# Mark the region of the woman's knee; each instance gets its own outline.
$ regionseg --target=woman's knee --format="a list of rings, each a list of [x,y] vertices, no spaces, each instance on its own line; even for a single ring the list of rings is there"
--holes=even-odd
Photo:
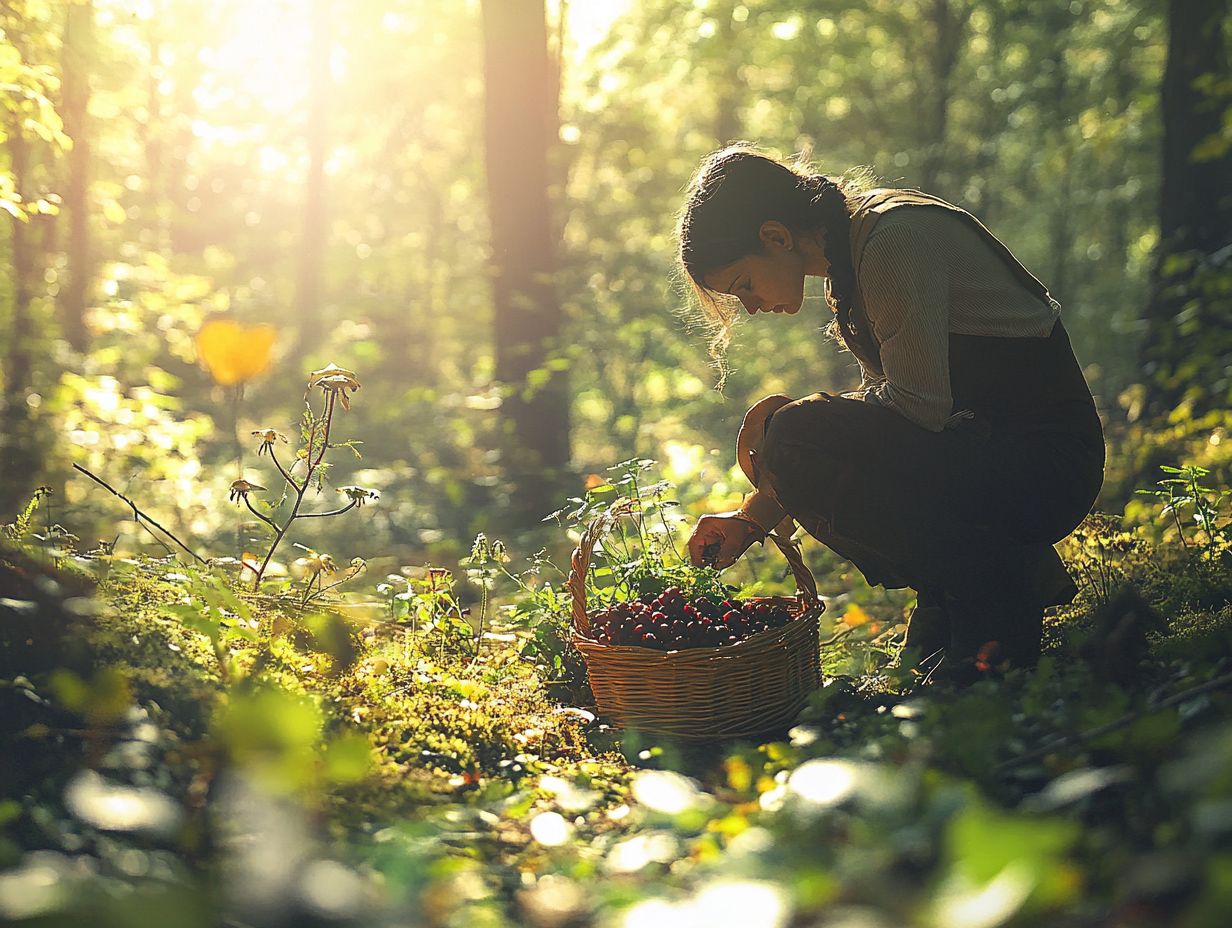
[[[890,410],[857,400],[818,393],[794,401],[777,410],[770,419],[766,428],[762,453],[769,461],[784,448],[802,448],[819,455],[842,455],[849,458],[853,449],[876,447],[905,420]]]
[[[850,445],[849,424],[838,404],[853,402],[822,393],[803,398],[784,406],[775,412],[767,427],[761,450],[760,469],[763,479],[768,480],[784,505],[792,500],[813,499],[829,492],[851,461],[851,456],[842,450]]]

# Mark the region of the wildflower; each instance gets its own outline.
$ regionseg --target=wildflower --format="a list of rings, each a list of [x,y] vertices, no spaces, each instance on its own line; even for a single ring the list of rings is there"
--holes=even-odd
[[[327,554],[321,554],[310,550],[308,555],[297,559],[292,564],[292,572],[294,576],[313,578],[322,574],[329,575],[337,572],[337,565],[331,556]]]
[[[230,319],[209,320],[198,332],[195,343],[199,357],[215,382],[220,385],[227,386],[244,383],[257,377],[269,367],[276,334],[275,328],[267,324],[244,326]]]
[[[309,389],[313,386],[320,386],[325,393],[335,393],[341,401],[344,409],[349,410],[349,393],[359,390],[361,386],[354,371],[348,370],[331,363],[324,368],[310,373],[309,382]]]
[[[379,497],[379,492],[376,490],[353,485],[338,487],[339,492],[345,494],[350,501],[354,502],[357,506],[361,506],[370,501],[376,501]]]
[[[231,484],[229,494],[229,500],[238,503],[241,499],[246,500],[249,493],[253,491],[262,491],[267,489],[263,486],[257,485],[242,478],[236,480]]]
[[[272,453],[272,448],[276,441],[280,441],[287,444],[288,440],[286,435],[274,429],[260,429],[252,431],[252,436],[259,438],[259,444],[257,450],[259,456],[266,453]]]

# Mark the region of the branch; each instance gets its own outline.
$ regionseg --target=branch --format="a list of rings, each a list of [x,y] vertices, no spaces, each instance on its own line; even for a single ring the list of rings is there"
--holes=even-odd
[[[255,509],[248,497],[247,493],[243,493],[242,497],[246,506],[252,514],[265,523],[273,528],[277,531],[279,527],[272,519],[264,515]]]
[[[1058,749],[1073,744],[1085,743],[1130,724],[1148,714],[1179,704],[1204,693],[1220,689],[1232,683],[1232,672],[1212,679],[1171,696],[1158,703],[1137,711],[1128,713],[1111,722],[1076,734],[1059,737],[1032,751],[1002,763],[995,768],[995,772],[1002,773],[1044,757]]]
[[[292,478],[289,473],[278,460],[272,444],[269,447],[269,454],[276,467],[287,483],[291,485],[294,489],[298,490],[299,486]]]
[[[301,518],[323,517],[339,515],[355,508],[358,504],[358,500],[353,500],[346,506],[332,511],[309,513],[298,513],[296,517]]]
[[[84,474],[127,504],[132,511],[134,519],[139,525],[143,519],[161,531],[198,562],[206,566],[208,562],[185,544],[173,533],[140,510],[134,502],[85,468],[78,464],[74,463],[73,468]],[[148,527],[144,526],[148,532]]]

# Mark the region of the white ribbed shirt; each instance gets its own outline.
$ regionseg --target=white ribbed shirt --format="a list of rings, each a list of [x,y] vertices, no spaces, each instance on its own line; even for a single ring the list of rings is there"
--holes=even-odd
[[[862,368],[864,399],[887,406],[930,431],[941,431],[955,415],[950,387],[949,334],[1007,337],[1047,337],[1061,310],[1055,300],[1049,305],[1023,286],[1007,264],[963,216],[942,207],[913,205],[894,208],[879,218],[868,237],[856,278],[871,333],[879,346],[884,379]]]

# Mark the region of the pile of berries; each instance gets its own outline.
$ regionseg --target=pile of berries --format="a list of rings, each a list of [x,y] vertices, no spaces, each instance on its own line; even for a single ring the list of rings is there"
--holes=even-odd
[[[687,602],[679,587],[670,587],[658,595],[645,594],[638,600],[615,604],[592,615],[592,639],[602,644],[639,646],[664,651],[732,645],[757,633],[782,627],[792,620],[791,613],[787,609],[764,602],[746,601],[730,598],[716,603],[703,595]]]

